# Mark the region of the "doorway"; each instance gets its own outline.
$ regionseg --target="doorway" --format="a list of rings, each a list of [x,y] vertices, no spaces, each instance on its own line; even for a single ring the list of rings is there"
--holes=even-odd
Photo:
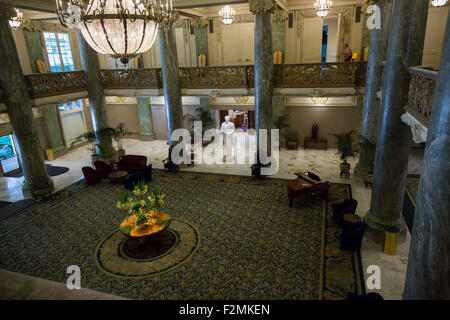
[[[322,39],[322,45],[321,58],[321,62],[325,63],[326,61],[327,63],[327,54],[328,36],[328,26],[326,25],[323,26]]]
[[[13,135],[8,135],[0,137],[0,163],[1,169],[4,175],[11,174],[21,170],[18,158],[17,150],[15,145]]]
[[[223,123],[225,120],[225,116],[230,116],[230,121],[234,123],[236,131],[246,132],[250,129],[255,129],[255,110],[220,110],[220,123]]]

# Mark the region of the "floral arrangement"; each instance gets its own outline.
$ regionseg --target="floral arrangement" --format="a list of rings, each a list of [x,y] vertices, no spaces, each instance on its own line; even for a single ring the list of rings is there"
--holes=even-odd
[[[148,187],[145,183],[145,181],[140,181],[135,186],[133,192],[139,199],[132,198],[128,193],[121,194],[116,206],[120,209],[126,210],[127,214],[125,220],[121,223],[120,228],[121,232],[127,235],[134,237],[149,235],[160,231],[167,227],[171,218],[168,214],[162,213],[160,211],[164,204],[164,198],[165,196],[161,189],[155,188],[149,193]],[[145,198],[147,195],[148,204]]]

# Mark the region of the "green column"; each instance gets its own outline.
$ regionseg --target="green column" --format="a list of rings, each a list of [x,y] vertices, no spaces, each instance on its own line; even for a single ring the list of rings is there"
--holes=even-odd
[[[61,125],[60,127],[59,117],[56,105],[47,105],[39,108],[44,122],[45,133],[47,137],[48,144],[48,148],[52,148],[55,156],[56,157],[66,153],[66,148],[62,134]]]
[[[53,188],[52,181],[47,174],[42,152],[37,135],[31,103],[28,95],[28,91],[27,87],[18,56],[16,47],[9,23],[9,17],[14,12],[12,8],[0,2],[0,84],[3,91],[12,129],[18,148],[17,148],[24,176],[24,188],[30,190],[34,196],[50,194]]]
[[[138,112],[140,127],[140,140],[149,141],[154,139],[151,108],[149,98],[143,97],[137,97],[137,104]]]

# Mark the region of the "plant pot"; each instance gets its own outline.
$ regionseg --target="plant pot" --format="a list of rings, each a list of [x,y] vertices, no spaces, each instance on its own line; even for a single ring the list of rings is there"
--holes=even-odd
[[[349,178],[350,174],[350,169],[351,167],[349,163],[341,163],[340,166],[340,175],[341,179],[344,175],[345,178]]]
[[[94,163],[95,162],[100,160],[100,155],[96,154],[92,155],[91,156],[91,160],[93,165]]]

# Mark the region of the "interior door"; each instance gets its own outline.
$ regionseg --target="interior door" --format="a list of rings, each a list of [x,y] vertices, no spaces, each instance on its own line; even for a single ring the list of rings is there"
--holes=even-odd
[[[319,17],[315,18],[305,18],[304,21],[303,37],[302,46],[303,51],[302,62],[305,63],[320,63],[321,61],[322,42],[323,24],[323,19]]]

